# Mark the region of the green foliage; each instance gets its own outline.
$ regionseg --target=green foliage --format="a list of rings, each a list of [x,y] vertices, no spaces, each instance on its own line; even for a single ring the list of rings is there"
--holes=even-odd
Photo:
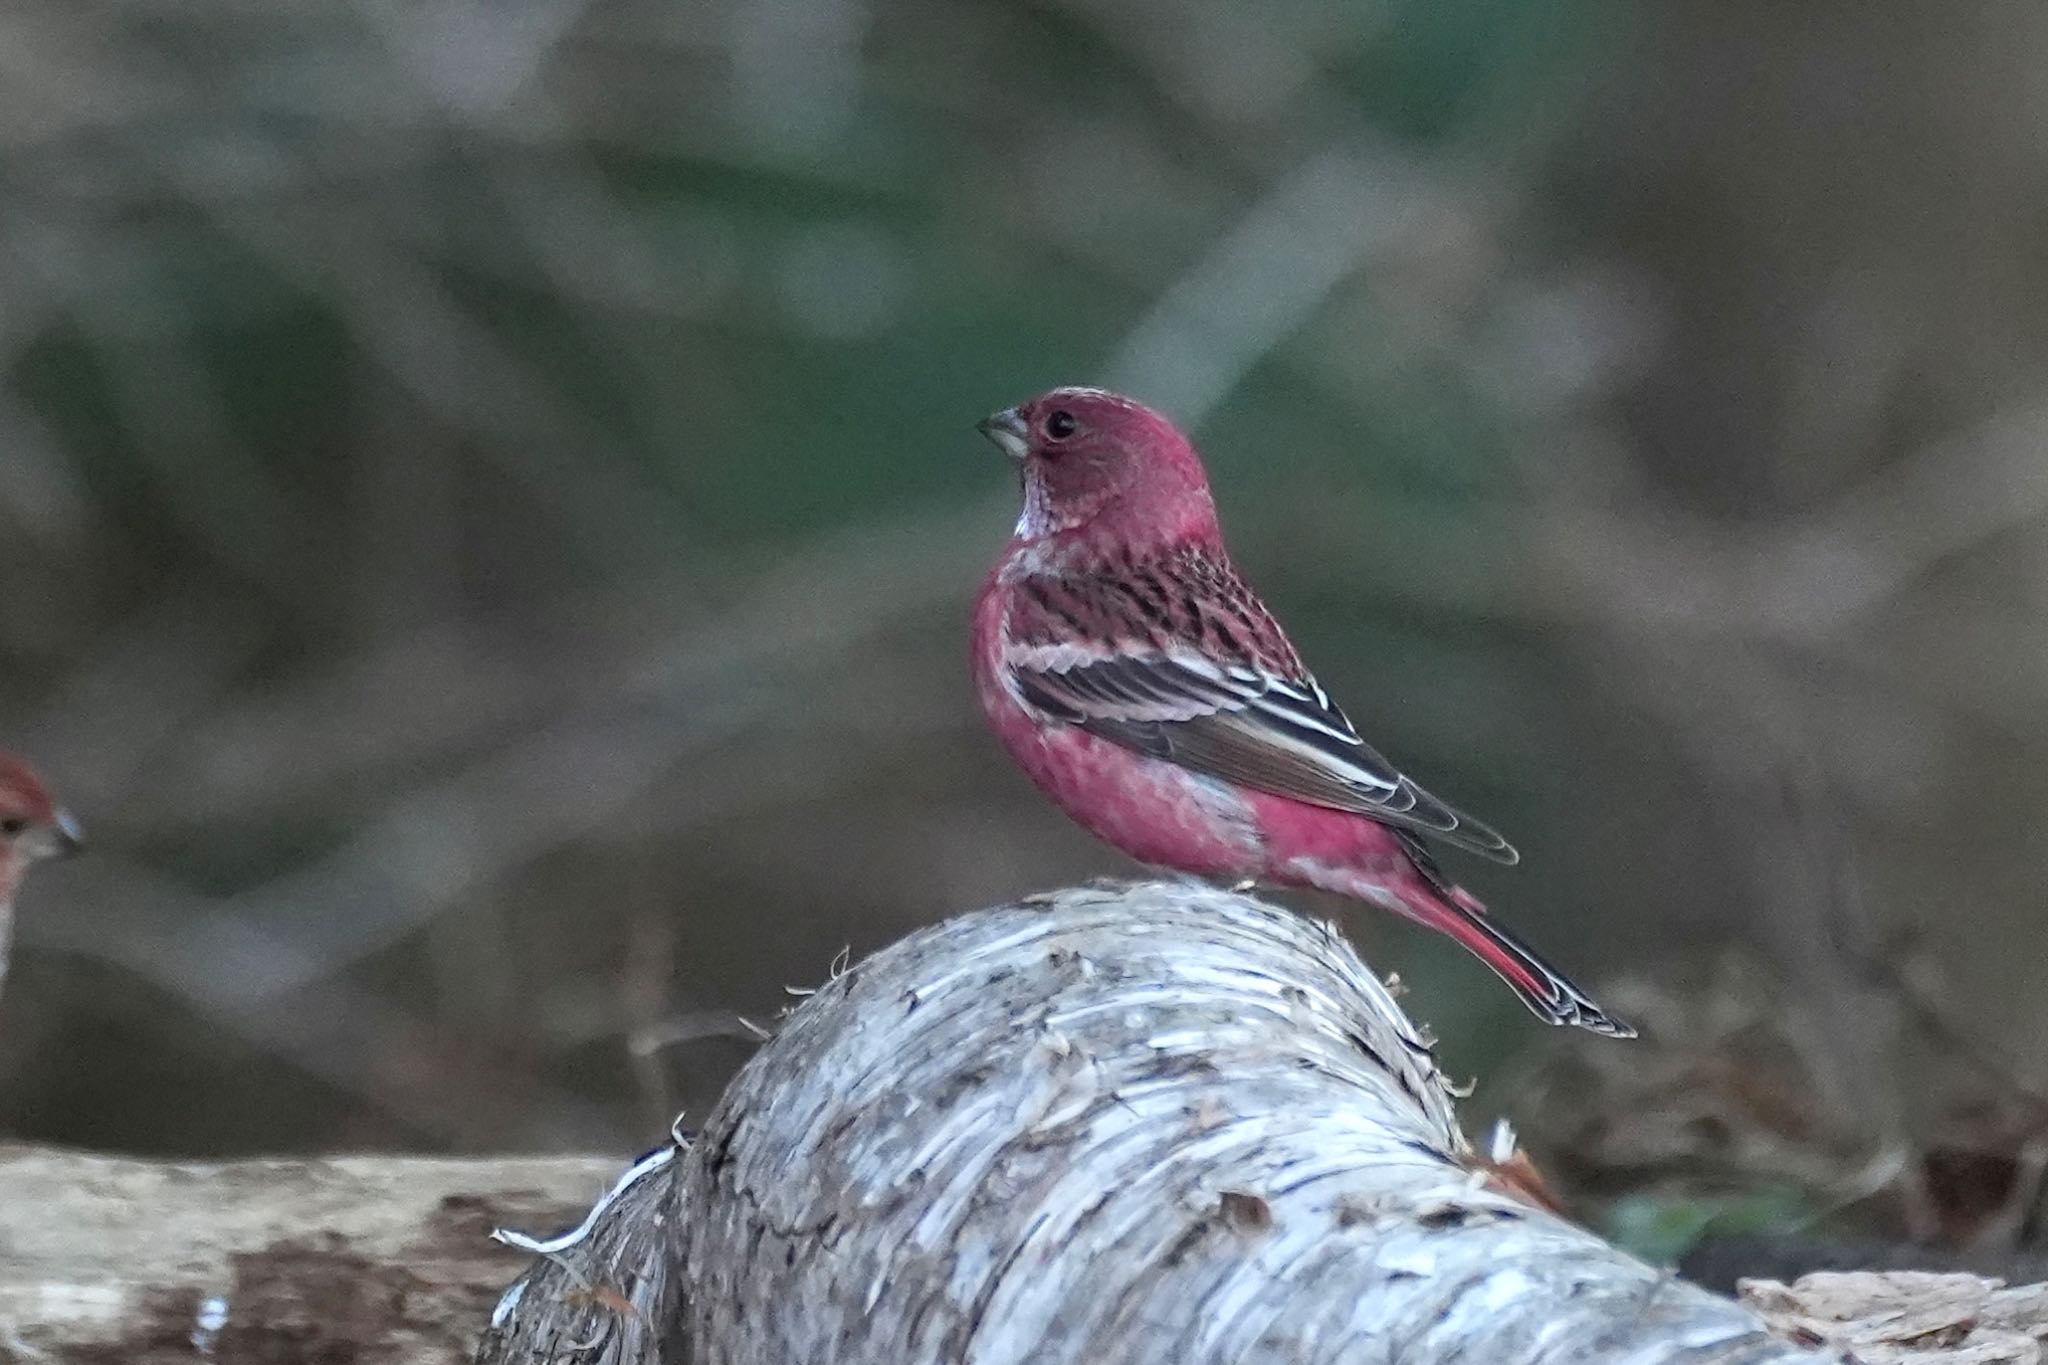
[[[1820,1212],[1811,1193],[1789,1182],[1722,1194],[1671,1195],[1655,1193],[1628,1194],[1610,1204],[1601,1221],[1601,1230],[1606,1237],[1646,1260],[1658,1265],[1673,1265],[1708,1234],[1767,1234],[1795,1232],[1810,1225]]]

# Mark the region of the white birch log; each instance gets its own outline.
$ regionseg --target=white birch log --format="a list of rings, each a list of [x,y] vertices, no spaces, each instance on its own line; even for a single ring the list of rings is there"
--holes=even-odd
[[[501,1309],[482,1360],[767,1365],[1249,1365],[1400,1361],[1404,1365],[1686,1362],[1690,1365],[1845,1360],[1775,1339],[1754,1313],[1642,1264],[1583,1230],[1490,1187],[1455,1122],[1450,1090],[1422,1038],[1334,929],[1237,896],[1184,884],[1088,887],[959,918],[916,934],[857,965],[802,1005],[734,1082],[698,1140],[619,1196],[584,1240],[559,1247]],[[665,1248],[645,1241],[650,1219],[666,1224]]]

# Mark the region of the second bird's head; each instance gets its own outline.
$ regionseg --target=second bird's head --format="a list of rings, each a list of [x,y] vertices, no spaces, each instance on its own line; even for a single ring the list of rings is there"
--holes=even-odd
[[[1135,400],[1100,389],[1066,386],[990,415],[977,428],[1020,465],[1024,506],[1015,532],[1019,541],[1036,541],[1086,528],[1129,542],[1166,542],[1215,534],[1215,515],[1203,466],[1191,443],[1165,417]]]
[[[0,903],[8,900],[28,868],[36,862],[70,856],[82,846],[82,836],[73,816],[56,805],[40,779],[25,763],[11,755],[0,753]]]

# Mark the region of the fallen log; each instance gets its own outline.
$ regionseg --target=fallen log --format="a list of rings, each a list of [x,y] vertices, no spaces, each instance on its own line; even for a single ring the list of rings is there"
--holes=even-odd
[[[1324,1361],[1789,1363],[1844,1359],[1774,1337],[1756,1314],[1639,1262],[1525,1199],[1465,1142],[1429,1046],[1332,927],[1205,887],[1160,883],[1080,889],[959,918],[911,936],[838,976],[804,1004],[742,1072],[696,1140],[651,1160],[581,1234],[555,1243],[499,1309],[479,1360],[855,1365],[1103,1365],[1254,1365]]]

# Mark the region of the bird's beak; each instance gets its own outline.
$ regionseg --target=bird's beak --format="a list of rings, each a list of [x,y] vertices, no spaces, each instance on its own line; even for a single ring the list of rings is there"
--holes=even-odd
[[[69,811],[58,809],[45,837],[40,856],[59,859],[68,858],[82,851],[85,842],[82,828]]]
[[[977,423],[975,428],[1011,458],[1021,460],[1028,453],[1028,433],[1025,421],[1015,408],[1008,408],[995,413]]]

